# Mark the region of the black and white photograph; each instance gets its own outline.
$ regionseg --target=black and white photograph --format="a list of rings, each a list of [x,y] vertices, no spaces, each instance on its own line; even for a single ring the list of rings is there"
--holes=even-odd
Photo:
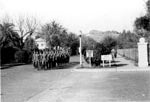
[[[0,102],[150,102],[150,0],[0,0],[0,79]]]

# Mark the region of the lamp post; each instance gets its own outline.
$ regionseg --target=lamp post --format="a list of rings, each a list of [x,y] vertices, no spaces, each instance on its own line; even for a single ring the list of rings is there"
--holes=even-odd
[[[80,56],[80,67],[83,67],[82,62],[82,32],[80,30],[81,35],[80,33],[79,37],[80,41],[79,39],[80,46],[79,48]]]

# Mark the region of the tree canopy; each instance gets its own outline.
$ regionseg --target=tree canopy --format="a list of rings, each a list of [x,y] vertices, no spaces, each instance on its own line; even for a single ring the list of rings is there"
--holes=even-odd
[[[67,30],[61,25],[55,21],[53,21],[51,22],[46,24],[42,26],[41,31],[39,35],[41,37],[45,39],[48,44],[49,47],[60,46],[65,46],[66,41],[67,37]]]
[[[135,22],[134,23],[135,27],[135,31],[138,35],[142,37],[149,38],[150,36],[150,0],[148,0],[146,3],[147,12],[146,15],[136,18]]]
[[[133,48],[137,47],[137,44],[139,37],[138,35],[129,31],[125,31],[125,30],[118,36],[117,41],[118,48]]]
[[[3,47],[18,47],[20,43],[19,42],[19,38],[20,38],[18,34],[14,29],[14,24],[13,23],[5,22],[2,24],[0,24],[0,45],[1,49]]]

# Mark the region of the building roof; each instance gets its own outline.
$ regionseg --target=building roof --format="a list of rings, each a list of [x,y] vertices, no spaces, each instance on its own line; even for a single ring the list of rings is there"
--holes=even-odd
[[[46,42],[45,39],[41,38],[39,38],[34,40],[37,42]]]

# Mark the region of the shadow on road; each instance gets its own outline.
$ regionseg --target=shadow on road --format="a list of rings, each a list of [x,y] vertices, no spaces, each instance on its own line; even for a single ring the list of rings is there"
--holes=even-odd
[[[107,61],[106,60],[105,65],[104,67],[103,66],[102,62],[99,66],[92,65],[94,66],[90,66],[90,64],[83,65],[83,68],[87,69],[85,68],[89,69],[93,69],[98,68],[99,70],[99,68],[115,68],[127,66],[129,64],[123,63],[119,63],[122,61],[112,61],[111,66],[109,66],[109,62]],[[80,68],[79,67],[79,69],[80,69]]]
[[[69,62],[71,63],[61,65],[52,69],[52,70],[65,69],[73,68],[75,66],[79,64],[79,62]]]
[[[21,63],[11,63],[9,64],[5,64],[1,66],[0,67],[1,70],[5,69],[12,68],[15,66],[27,65],[29,64]]]
[[[129,64],[112,64],[111,67],[107,66],[104,68],[113,68],[126,66]]]

